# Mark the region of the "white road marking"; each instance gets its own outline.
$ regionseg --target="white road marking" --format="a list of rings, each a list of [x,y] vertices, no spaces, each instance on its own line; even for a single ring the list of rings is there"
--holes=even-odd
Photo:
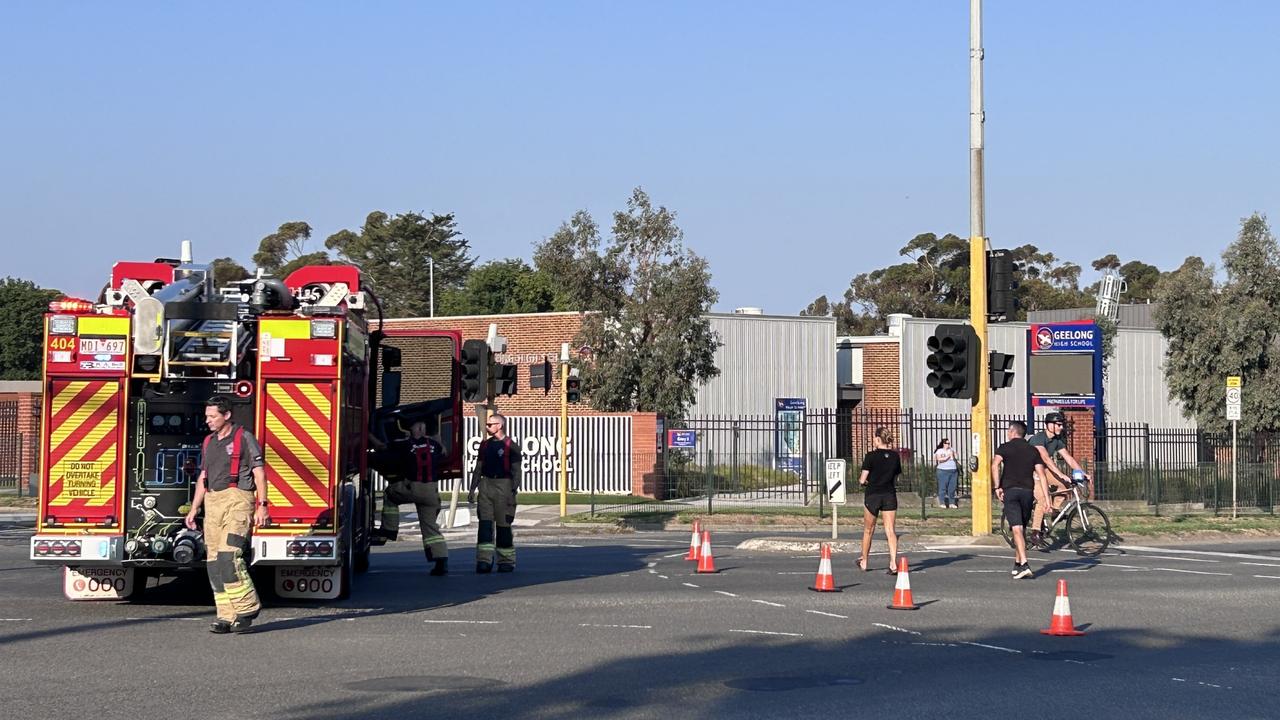
[[[912,642],[911,645],[916,646],[948,647],[958,647],[960,646],[953,643],[937,642]]]
[[[1124,545],[1124,551],[1155,552],[1175,554],[1184,554],[1252,560],[1277,560],[1277,556],[1260,555],[1212,551],[1203,551]]]
[[[848,616],[831,613],[815,610],[806,610],[806,612],[819,615],[841,619],[848,619]]]
[[[1238,563],[1242,565],[1252,566],[1275,567],[1280,567],[1280,564],[1265,563],[1245,562]]]
[[[669,576],[660,574],[657,576],[662,579],[670,579]]]
[[[1049,572],[1069,573],[1080,572],[1087,572],[1092,568],[1079,568],[1075,569],[1053,569]]]
[[[739,596],[730,592],[719,590],[714,591],[714,592],[730,597],[736,598]]]
[[[746,630],[732,629],[728,632],[739,633],[754,634],[776,636],[803,637],[803,635],[799,633],[778,632],[755,630]]]
[[[676,558],[680,557],[684,557],[687,553],[673,553],[675,554],[664,555],[664,559]]]
[[[652,568],[656,567],[657,563],[655,562],[649,562],[648,564],[647,562],[647,567]]]
[[[751,602],[762,604],[774,607],[785,608],[785,605],[764,600],[756,599],[750,599]]]
[[[982,643],[972,642],[962,642],[962,644],[972,646],[995,650],[1015,654],[1022,654],[1022,651],[1014,649],[991,645]]]
[[[788,572],[778,572],[777,575],[806,575],[813,574],[809,571],[804,571],[800,572],[794,571],[790,571]]]
[[[872,623],[872,625],[886,629],[899,632],[920,636],[920,632],[910,630],[890,625],[879,623]]]
[[[692,588],[700,588],[700,586],[698,585],[686,582],[683,582],[682,585]]]
[[[1001,570],[966,570],[965,573],[1003,573],[1009,571]]]
[[[424,620],[424,623],[435,624],[500,624],[502,621],[486,620]]]
[[[1280,576],[1258,575],[1253,575],[1254,578],[1271,579],[1275,579],[1280,580]]]
[[[652,629],[652,626],[648,625],[607,624],[590,624],[584,623],[579,625],[579,627],[601,628],[624,629]]]
[[[27,622],[32,620],[32,618],[0,618],[0,622]]]
[[[200,621],[206,618],[178,617],[126,617],[125,620],[130,621]]]
[[[1223,561],[1219,560],[1196,558],[1154,555],[1140,555],[1139,557],[1146,559],[1162,559],[1189,562],[1210,563],[1220,563]]]
[[[1222,576],[1231,576],[1231,573],[1212,572],[1170,568],[1157,567],[1152,569],[1157,570],[1181,573],[1192,574]]]

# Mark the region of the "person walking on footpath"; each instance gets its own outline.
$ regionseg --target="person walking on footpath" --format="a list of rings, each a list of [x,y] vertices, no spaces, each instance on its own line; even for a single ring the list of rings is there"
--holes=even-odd
[[[958,467],[953,449],[949,438],[943,438],[935,450],[934,457],[938,486],[938,507],[943,508],[958,508],[957,493]]]
[[[468,494],[468,503],[476,503],[479,491],[477,511],[479,522],[477,538],[476,573],[490,573],[493,569],[496,550],[498,572],[510,572],[514,570],[516,557],[512,526],[515,514],[521,475],[521,455],[518,442],[505,433],[506,417],[493,413],[486,422],[487,438],[480,444]]]
[[[895,521],[897,506],[896,479],[901,473],[901,462],[898,453],[891,449],[893,442],[893,435],[886,427],[876,427],[873,438],[874,449],[865,455],[858,483],[864,487],[864,526],[858,567],[864,571],[869,571],[869,556],[877,518],[883,514],[883,524],[889,548],[889,563],[888,574],[897,575],[896,565],[898,544],[895,528]]]
[[[209,630],[216,634],[247,632],[262,607],[244,561],[252,527],[264,526],[269,521],[263,450],[253,434],[240,425],[231,421],[231,405],[225,397],[215,396],[208,401],[205,410],[206,422],[212,433],[204,439],[200,473],[196,481],[195,494],[185,521],[186,528],[196,529],[196,517],[203,505],[204,511],[203,537],[207,548],[207,571],[218,615]]]
[[[991,474],[997,498],[1003,503],[1003,514],[1011,529],[1015,553],[1015,561],[1011,576],[1016,579],[1032,578],[1034,574],[1027,561],[1026,548],[1027,543],[1024,530],[1031,516],[1035,495],[1036,477],[1041,468],[1041,458],[1039,450],[1026,441],[1027,425],[1020,421],[1011,421],[1008,426],[1006,442],[995,451],[991,466]]]

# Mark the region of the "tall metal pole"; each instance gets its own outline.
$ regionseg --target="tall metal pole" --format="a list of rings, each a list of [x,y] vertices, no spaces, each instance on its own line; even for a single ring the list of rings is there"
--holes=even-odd
[[[567,514],[567,444],[568,434],[567,429],[568,423],[567,390],[570,370],[569,361],[569,343],[562,343],[559,366],[561,371],[560,394],[560,404],[559,461],[560,515],[563,519]]]
[[[429,316],[434,318],[434,262],[433,258],[428,258],[429,264]]]
[[[1237,421],[1232,420],[1232,449],[1231,453],[1232,457],[1232,520],[1237,519],[1238,506],[1237,503],[1237,476],[1238,454],[1237,425]]]
[[[970,99],[970,162],[971,180],[970,253],[971,323],[980,342],[978,376],[971,416],[971,440],[976,463],[972,476],[972,534],[985,535],[992,533],[991,508],[991,481],[990,472],[991,456],[988,403],[989,399],[989,367],[987,347],[987,314],[984,161],[984,138],[982,18],[982,0],[971,0]]]

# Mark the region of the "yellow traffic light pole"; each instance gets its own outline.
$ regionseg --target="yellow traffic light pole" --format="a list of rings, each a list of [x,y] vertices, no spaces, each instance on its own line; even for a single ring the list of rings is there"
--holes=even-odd
[[[567,462],[568,384],[570,370],[568,352],[568,344],[562,344],[560,363],[561,374],[560,391],[560,406],[559,461],[560,515],[563,519],[567,514]]]
[[[989,362],[987,328],[986,246],[984,196],[984,123],[982,62],[983,56],[981,22],[982,0],[971,0],[970,131],[971,149],[970,295],[971,323],[979,340],[979,366],[971,416],[971,440],[976,467],[972,468],[972,535],[986,535],[992,533],[991,500],[992,495],[990,471],[992,453],[989,425]]]

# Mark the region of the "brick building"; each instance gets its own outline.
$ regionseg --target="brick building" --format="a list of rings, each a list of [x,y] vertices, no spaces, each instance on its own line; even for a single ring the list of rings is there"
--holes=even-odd
[[[20,483],[25,493],[27,480],[39,470],[39,437],[41,406],[41,383],[37,381],[2,381],[0,385],[0,483],[8,488]]]

